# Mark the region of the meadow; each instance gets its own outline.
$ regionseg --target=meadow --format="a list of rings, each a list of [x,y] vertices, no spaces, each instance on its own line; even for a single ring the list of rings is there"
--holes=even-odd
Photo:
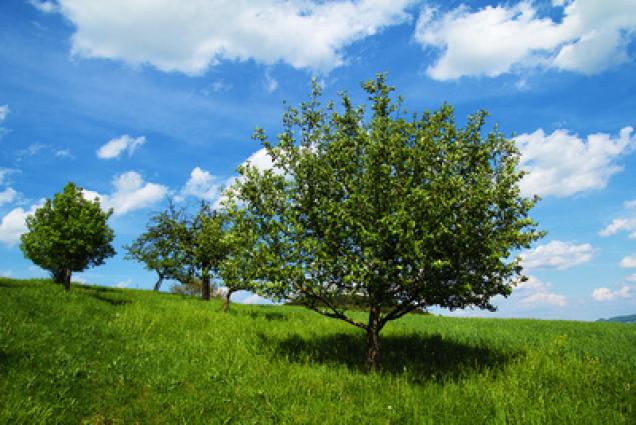
[[[409,315],[386,326],[382,334],[382,367],[377,373],[365,370],[365,339],[362,331],[299,307],[232,305],[231,313],[223,313],[221,301],[204,302],[187,296],[85,285],[75,287],[69,292],[47,280],[18,281],[0,278],[0,423],[7,424],[233,423],[258,424],[279,423],[392,424],[636,424],[636,326],[631,324],[527,320],[475,319]]]

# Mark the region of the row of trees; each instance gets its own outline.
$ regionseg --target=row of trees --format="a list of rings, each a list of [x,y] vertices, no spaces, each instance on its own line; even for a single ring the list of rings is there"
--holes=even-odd
[[[320,103],[321,89],[314,83],[311,98],[297,108],[289,107],[283,117],[283,131],[272,144],[260,128],[253,137],[263,145],[274,166],[264,171],[248,164],[239,168],[240,177],[225,193],[222,209],[215,210],[203,203],[195,216],[172,206],[152,218],[145,232],[128,249],[128,257],[140,261],[158,274],[157,290],[164,279],[201,283],[203,299],[210,299],[211,282],[222,281],[229,294],[236,289],[249,289],[276,300],[292,300],[323,315],[344,321],[367,332],[368,363],[375,368],[380,360],[379,334],[386,324],[414,310],[437,306],[453,309],[471,306],[494,310],[490,300],[494,295],[509,295],[514,284],[525,279],[515,251],[528,246],[543,235],[528,214],[537,200],[521,197],[518,183],[524,174],[518,169],[519,153],[513,142],[497,130],[484,132],[486,113],[481,111],[470,117],[462,129],[455,124],[453,109],[446,104],[433,113],[409,114],[403,111],[400,98],[394,98],[383,74],[363,84],[370,105],[355,107],[347,94],[340,95],[340,106]],[[54,273],[64,269],[64,276],[89,264],[99,264],[111,254],[112,231],[81,248],[95,251],[88,261],[66,261],[57,256],[58,249],[72,251],[78,247],[56,243],[63,235],[50,229],[37,236],[23,235],[23,249],[27,256]],[[354,298],[369,312],[366,320],[360,320],[342,305],[341,299]],[[28,223],[31,234],[49,226],[43,224],[48,213],[38,211]],[[102,223],[65,230],[71,232],[103,233],[107,212]],[[46,247],[43,251],[32,248],[39,243]]]
[[[224,311],[228,311],[231,294],[237,291],[255,289],[253,274],[254,267],[250,256],[256,240],[256,233],[243,218],[243,211],[237,208],[213,210],[207,203],[202,203],[196,215],[191,215],[184,209],[177,209],[171,202],[168,209],[151,217],[146,230],[131,245],[127,246],[127,258],[144,263],[147,269],[155,271],[158,278],[153,289],[158,291],[165,279],[176,280],[186,287],[200,287],[203,300],[210,300],[212,291],[212,282],[221,282],[225,288]]]

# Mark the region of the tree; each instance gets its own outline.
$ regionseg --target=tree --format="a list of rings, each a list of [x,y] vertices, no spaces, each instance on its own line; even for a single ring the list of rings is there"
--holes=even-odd
[[[147,269],[155,271],[158,277],[154,287],[155,292],[159,290],[164,279],[173,279],[183,282],[188,280],[188,272],[184,250],[180,249],[179,239],[184,220],[183,211],[177,210],[171,202],[168,209],[151,217],[145,231],[130,245],[124,247],[127,251],[126,258],[144,263]]]
[[[231,294],[240,290],[254,290],[256,286],[257,272],[256,268],[259,261],[254,261],[254,245],[257,239],[257,232],[251,221],[247,218],[246,211],[237,205],[232,198],[232,194],[229,192],[223,212],[225,224],[223,235],[223,240],[225,248],[225,256],[219,265],[218,271],[226,290],[224,297],[223,312],[229,312]]]
[[[200,280],[202,297],[205,301],[211,299],[211,279],[218,274],[218,269],[220,264],[226,256],[227,249],[223,239],[225,221],[223,215],[206,204],[202,203],[197,214],[192,218],[186,218],[181,223],[181,229],[179,233],[179,247],[183,252],[191,274],[195,278]]]
[[[297,109],[290,106],[283,115],[283,129],[276,144],[270,143],[262,129],[257,129],[253,137],[265,147],[273,162],[273,169],[261,171],[249,165],[239,168],[240,176],[234,190],[258,232],[253,254],[262,284],[261,291],[277,299],[292,299],[321,314],[347,322],[367,332],[368,364],[374,369],[380,362],[380,332],[386,324],[414,310],[437,306],[453,309],[475,306],[483,309],[496,310],[489,300],[496,295],[508,296],[516,282],[525,280],[519,258],[513,256],[514,251],[528,246],[543,235],[528,215],[537,200],[521,197],[518,184],[524,173],[518,169],[519,151],[497,128],[483,135],[486,112],[480,111],[470,116],[464,128],[456,127],[453,108],[445,104],[438,111],[409,115],[401,111],[401,98],[395,100],[383,74],[362,84],[370,102],[369,108],[353,106],[348,94],[341,94],[341,112],[331,102],[324,107],[320,102],[321,89],[315,82],[311,98]],[[337,301],[343,297],[363,298],[368,316],[366,321],[355,320]]]
[[[72,183],[67,183],[62,193],[55,194],[52,200],[48,198],[42,207],[26,220],[28,232],[22,235],[20,247],[26,257],[42,268],[49,270],[56,282],[64,284],[66,290],[70,290],[71,274],[104,263],[105,259],[115,255],[115,251],[111,243],[114,237],[114,232],[106,223],[113,211],[103,212],[98,199],[91,201],[84,199],[81,188]]]

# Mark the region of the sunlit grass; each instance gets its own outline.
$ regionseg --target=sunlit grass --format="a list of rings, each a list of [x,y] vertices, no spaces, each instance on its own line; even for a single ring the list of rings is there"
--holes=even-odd
[[[353,327],[297,307],[253,306],[232,305],[232,313],[222,314],[220,301],[205,302],[176,295],[95,287],[74,287],[70,294],[48,281],[18,281],[0,278],[0,424],[69,423],[402,423],[433,424],[531,423],[636,424],[636,326],[623,324],[491,319],[466,319],[411,315],[390,324],[382,333],[383,364],[381,372],[367,373],[364,363],[364,335]]]

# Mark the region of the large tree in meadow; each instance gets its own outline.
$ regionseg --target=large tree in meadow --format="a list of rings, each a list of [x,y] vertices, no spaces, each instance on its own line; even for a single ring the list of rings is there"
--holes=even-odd
[[[395,99],[384,75],[363,84],[369,100],[368,106],[354,107],[350,98],[342,93],[339,108],[332,103],[323,106],[320,102],[320,89],[316,83],[310,100],[297,108],[289,108],[283,115],[283,130],[276,143],[270,143],[261,128],[253,136],[266,148],[273,161],[274,169],[262,171],[250,166],[241,167],[235,193],[259,234],[253,251],[262,283],[261,292],[280,299],[292,299],[323,315],[345,321],[365,331],[368,343],[368,363],[377,368],[380,358],[379,334],[386,324],[414,310],[437,306],[454,309],[472,306],[492,310],[491,298],[496,295],[508,296],[514,284],[524,279],[519,258],[513,256],[516,250],[527,247],[542,235],[528,214],[537,200],[521,197],[518,184],[523,175],[518,166],[519,153],[514,143],[496,129],[486,132],[484,128],[486,113],[481,111],[469,117],[464,128],[456,125],[452,107],[445,105],[435,112],[408,114],[401,109],[401,99]],[[364,321],[354,318],[337,303],[343,295],[364,299],[368,316]]]
[[[103,212],[98,199],[91,201],[84,198],[81,189],[73,183],[67,183],[62,193],[56,193],[52,199],[47,199],[42,207],[36,210],[34,215],[27,217],[26,224],[29,231],[21,236],[21,249],[25,256],[44,269],[50,271],[56,282],[63,283],[66,290],[70,290],[72,272],[79,272],[91,267],[103,264],[105,259],[114,255],[115,251],[111,243],[114,237],[114,232],[106,223],[113,211]]]

